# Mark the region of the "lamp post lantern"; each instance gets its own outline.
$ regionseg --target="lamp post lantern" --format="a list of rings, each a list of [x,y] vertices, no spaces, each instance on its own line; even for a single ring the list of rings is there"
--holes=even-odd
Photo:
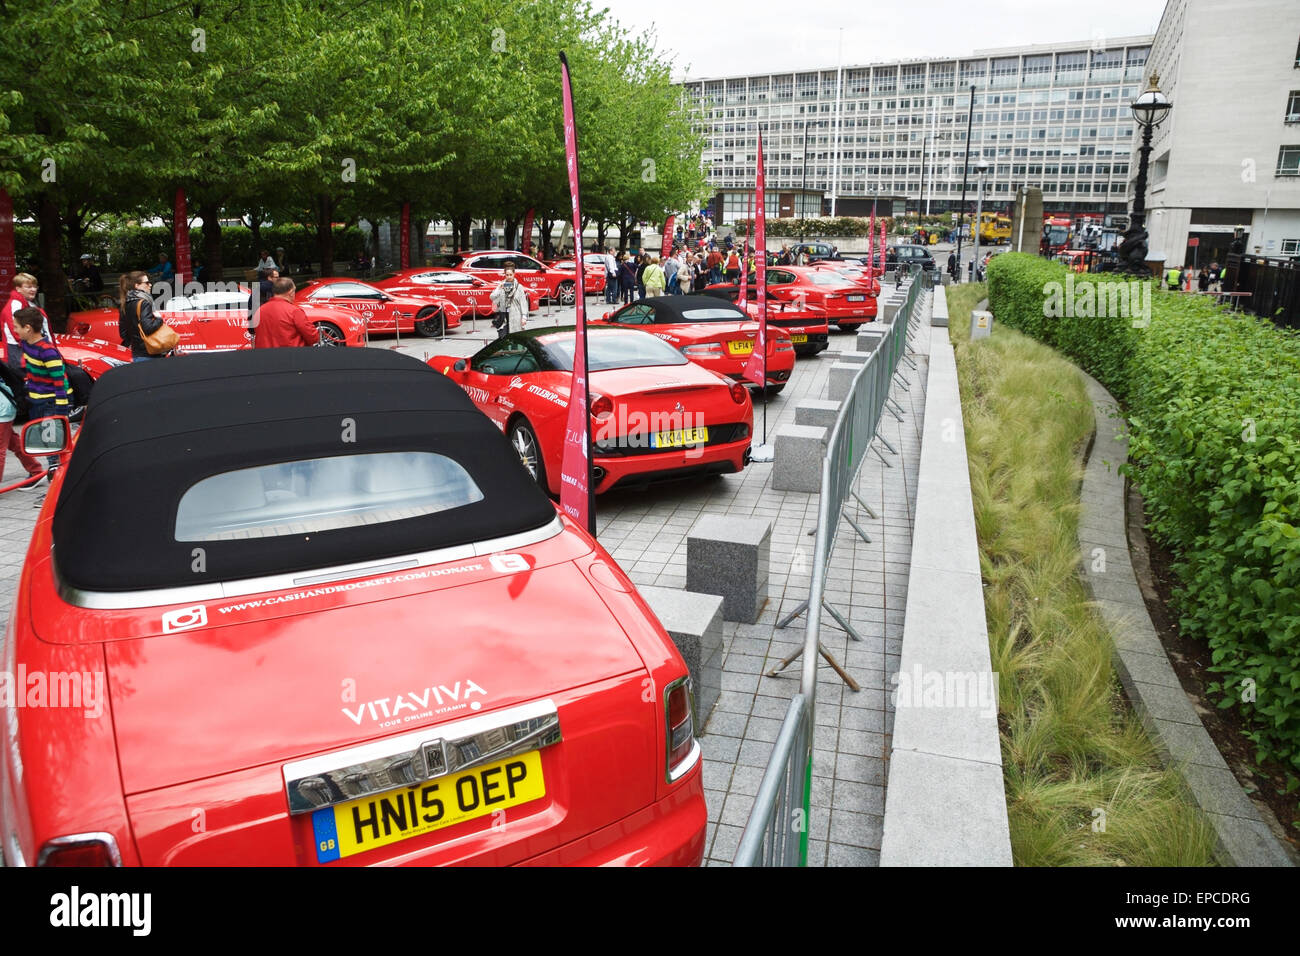
[[[1149,160],[1153,130],[1165,119],[1173,104],[1158,87],[1158,74],[1152,73],[1149,88],[1138,96],[1130,105],[1135,120],[1142,131],[1142,141],[1139,150],[1139,165],[1135,188],[1135,194],[1129,228],[1119,249],[1122,267],[1128,272],[1139,274],[1148,272],[1146,257],[1148,249],[1145,222],[1146,209],[1145,198],[1147,187]]]

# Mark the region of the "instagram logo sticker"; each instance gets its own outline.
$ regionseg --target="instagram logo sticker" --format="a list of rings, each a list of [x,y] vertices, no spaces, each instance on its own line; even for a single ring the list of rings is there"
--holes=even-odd
[[[200,627],[207,623],[206,605],[196,605],[191,607],[181,608],[164,614],[162,618],[163,632],[168,633]]]

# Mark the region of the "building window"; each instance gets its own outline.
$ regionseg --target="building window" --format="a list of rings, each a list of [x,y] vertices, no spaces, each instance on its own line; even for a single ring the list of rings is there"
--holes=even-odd
[[[1300,176],[1300,145],[1280,146],[1276,172],[1276,176]]]
[[[1290,91],[1288,101],[1285,122],[1289,124],[1300,123],[1300,90]]]
[[[1284,256],[1295,256],[1300,255],[1300,239],[1284,239],[1281,245],[1281,254]]]

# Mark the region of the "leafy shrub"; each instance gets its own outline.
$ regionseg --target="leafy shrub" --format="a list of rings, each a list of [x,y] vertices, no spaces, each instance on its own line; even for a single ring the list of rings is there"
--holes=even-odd
[[[1130,429],[1130,474],[1146,500],[1153,534],[1178,555],[1176,601],[1181,632],[1206,642],[1211,651],[1211,671],[1221,677],[1210,689],[1223,708],[1236,706],[1248,722],[1258,758],[1273,757],[1289,769],[1294,786],[1300,770],[1300,337],[1253,316],[1228,312],[1198,297],[1154,291],[1149,326],[1134,328],[1131,319],[1056,320],[1043,315],[1044,283],[1064,280],[1064,266],[1024,255],[997,256],[989,268],[989,299],[996,318],[1063,350],[1096,376],[1126,405]]]

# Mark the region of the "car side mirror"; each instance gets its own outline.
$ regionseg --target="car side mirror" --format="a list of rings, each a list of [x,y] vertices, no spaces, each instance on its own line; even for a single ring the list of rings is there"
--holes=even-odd
[[[608,321],[611,317],[612,313],[607,312],[602,315],[602,321]]]
[[[466,371],[467,365],[467,360],[462,358],[453,364],[453,370],[460,372]]]
[[[69,431],[69,420],[62,415],[34,420],[28,423],[23,427],[22,442],[24,452],[30,455],[50,455],[63,452],[67,447]]]

